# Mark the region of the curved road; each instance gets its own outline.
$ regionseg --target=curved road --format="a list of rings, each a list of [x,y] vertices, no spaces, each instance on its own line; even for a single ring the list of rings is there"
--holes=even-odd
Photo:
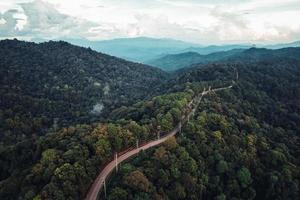
[[[100,173],[92,185],[88,193],[87,192],[86,200],[97,200],[97,198],[98,194],[104,185],[105,188],[105,180],[111,173],[114,169],[116,165],[139,153],[141,150],[145,150],[152,147],[160,144],[164,142],[171,137],[175,136],[177,133],[181,131],[182,124],[186,123],[186,121],[188,121],[191,116],[193,116],[198,106],[201,101],[203,96],[209,93],[232,88],[232,85],[229,86],[220,88],[213,89],[212,90],[210,86],[208,90],[204,89],[202,93],[198,96],[193,99],[189,104],[190,106],[195,100],[195,106],[187,116],[183,118],[182,122],[179,122],[179,123],[174,130],[173,130],[163,137],[159,139],[151,141],[148,143],[142,146],[129,151],[117,158],[117,162],[115,159],[107,164],[104,168]]]

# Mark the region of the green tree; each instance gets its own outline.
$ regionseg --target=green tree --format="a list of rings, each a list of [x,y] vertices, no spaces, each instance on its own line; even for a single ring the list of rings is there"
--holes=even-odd
[[[149,192],[151,188],[151,184],[147,178],[141,171],[137,170],[134,171],[129,174],[129,175],[124,178],[124,183],[130,187],[136,190],[144,191],[145,192]]]
[[[168,131],[172,130],[173,126],[173,119],[171,113],[168,112],[167,114],[162,117],[161,122],[161,127],[163,131]]]
[[[252,182],[251,174],[248,168],[244,167],[243,167],[238,171],[237,175],[240,183],[243,188],[245,188],[249,186]]]
[[[102,138],[103,139],[100,139],[96,142],[95,147],[96,155],[101,158],[100,159],[104,160],[104,159],[108,158],[108,157],[111,153],[111,148],[110,144],[106,139]]]
[[[112,147],[115,151],[119,151],[122,147],[122,138],[120,136],[120,127],[118,127],[114,124],[110,123],[109,125],[108,123],[108,128],[107,128],[109,136],[108,137],[110,141],[110,143]]]
[[[170,111],[170,113],[171,113],[175,123],[178,123],[181,119],[181,113],[180,109],[176,108],[172,108]]]
[[[217,172],[220,174],[222,174],[228,170],[228,165],[226,161],[222,160],[220,161],[219,161],[216,168],[217,168]]]
[[[112,189],[108,198],[110,200],[126,200],[128,196],[128,195],[127,191],[119,187],[115,187],[117,188]]]

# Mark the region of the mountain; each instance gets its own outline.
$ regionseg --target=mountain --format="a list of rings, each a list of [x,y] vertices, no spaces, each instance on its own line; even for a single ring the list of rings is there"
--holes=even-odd
[[[245,62],[249,62],[266,61],[275,62],[276,60],[287,59],[292,59],[299,60],[300,58],[300,48],[294,47],[287,47],[289,48],[276,49],[256,48],[251,48],[247,50],[241,52],[228,57],[220,61],[226,61]]]
[[[299,186],[299,176],[300,162],[299,151],[300,139],[299,132],[300,114],[300,61],[289,57],[283,57],[273,60],[263,60],[250,62],[214,63],[206,65],[197,65],[192,69],[188,69],[177,77],[171,85],[189,83],[189,88],[195,91],[202,91],[210,85],[214,88],[233,84],[233,88],[216,92],[204,97],[194,116],[177,136],[168,140],[159,146],[148,150],[120,166],[118,173],[112,178],[106,194],[108,199],[163,199],[264,199],[268,200],[277,199],[297,199],[300,193]],[[121,118],[133,118],[142,120],[151,114],[151,102],[146,102],[123,110],[117,113]],[[265,50],[250,49],[253,55],[259,54]],[[276,54],[287,55],[288,50],[276,50]],[[100,198],[105,197],[102,192]],[[235,78],[238,71],[238,80]]]
[[[229,61],[234,62],[232,61],[239,62],[237,61],[244,62],[255,62],[263,60],[270,60],[275,59],[286,58],[299,59],[300,53],[298,48],[292,47],[280,49],[253,48],[248,49],[235,49],[227,51],[213,53],[206,55],[201,55],[195,52],[191,52],[176,54],[172,54],[163,56],[157,59],[151,60],[147,64],[158,67],[166,71],[175,71],[183,68],[190,67],[196,64],[205,64],[215,62],[225,62]]]
[[[264,48],[273,49],[278,49],[292,47],[300,47],[300,41],[297,41],[289,43],[276,44],[263,46]]]
[[[159,39],[143,37],[139,37],[137,38],[122,38],[110,40],[98,41],[92,41],[81,39],[67,39],[66,41],[79,46],[89,47],[96,51],[105,53],[132,61],[144,63],[146,61],[154,58],[162,54],[166,54],[176,52],[193,46],[198,47],[201,45],[170,39]]]
[[[140,64],[129,62],[122,59],[96,52],[85,48],[74,46],[65,42],[48,42],[38,44],[13,40],[4,40],[0,42],[0,73],[1,79],[0,96],[1,120],[0,129],[1,135],[0,140],[5,143],[14,143],[32,135],[41,135],[50,128],[56,129],[62,126],[74,123],[82,123],[91,122],[103,118],[108,114],[110,110],[122,105],[127,105],[143,99],[150,96],[156,92],[156,89],[169,75],[158,69]]]
[[[159,38],[138,37],[136,38],[121,38],[109,40],[97,41],[92,41],[84,39],[72,39],[60,38],[73,44],[85,47],[89,47],[96,51],[104,53],[118,57],[131,61],[138,62],[146,64],[151,62],[151,61],[170,54],[176,54],[192,52],[196,52],[200,54],[205,55],[216,52],[233,50],[234,49],[248,49],[252,47],[251,45],[215,45],[205,46],[198,44],[180,41],[180,40],[167,39]],[[36,41],[44,41],[41,39],[36,39]]]
[[[215,52],[228,51],[235,49],[248,49],[252,47],[252,45],[241,45],[235,44],[237,45],[212,45],[204,47],[193,47],[185,49],[181,52],[196,52],[202,55],[207,55]]]
[[[235,49],[244,50],[251,48],[256,45],[246,44],[213,45],[206,46],[172,39],[162,38],[136,37],[138,38],[121,38],[109,40],[95,41],[84,39],[57,38],[58,41],[63,40],[75,45],[90,48],[96,51],[104,53],[131,61],[146,64],[151,64],[167,71],[172,71],[187,65],[196,63],[199,58],[195,58],[195,55],[189,54],[191,52],[197,53],[201,55],[206,55],[219,52],[231,51]],[[276,49],[290,47],[299,47],[300,45],[299,41],[291,43],[268,45],[257,45],[258,48]],[[184,64],[183,60],[179,58],[179,62],[178,64],[168,60],[173,58],[173,54],[183,54],[187,53],[188,64]],[[46,42],[47,40],[40,38],[33,38],[32,41],[40,43],[42,42]],[[166,61],[161,61],[162,58],[167,56]],[[164,62],[167,66],[161,66]],[[172,63],[172,67],[168,66]]]
[[[202,55],[198,53],[194,52],[189,52],[177,54],[171,54],[163,56],[157,59],[156,59],[146,62],[149,65],[158,67],[165,71],[175,71],[182,68],[187,67],[194,64],[200,64],[198,63],[204,64],[224,59],[244,51],[244,49],[233,49],[233,50],[217,52],[206,55]]]

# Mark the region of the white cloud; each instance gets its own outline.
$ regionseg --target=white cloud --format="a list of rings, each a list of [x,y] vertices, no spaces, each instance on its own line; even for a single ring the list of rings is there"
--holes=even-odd
[[[0,37],[7,37],[18,36],[51,38],[54,37],[84,37],[90,39],[97,40],[108,39],[118,37],[134,37],[139,36],[166,37],[202,43],[221,43],[244,42],[283,42],[300,39],[300,24],[297,22],[300,17],[300,0],[205,0],[201,1],[195,0],[94,0],[34,0],[2,0],[0,3]]]

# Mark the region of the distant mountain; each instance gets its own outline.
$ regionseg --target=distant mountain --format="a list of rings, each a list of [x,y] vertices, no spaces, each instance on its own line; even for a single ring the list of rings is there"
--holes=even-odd
[[[243,49],[235,49],[227,51],[224,51],[213,53],[206,55],[202,55],[198,53],[194,52],[190,52],[177,54],[172,54],[163,56],[157,59],[151,60],[147,64],[158,67],[166,71],[175,71],[187,67],[191,67],[196,64],[206,64],[212,62],[226,62],[230,61],[241,62],[255,62],[265,60],[279,59],[283,58],[300,59],[300,48],[292,47],[288,47],[290,48],[276,49],[257,48]]]
[[[286,43],[271,45],[263,46],[264,48],[273,49],[277,49],[291,47],[300,47],[300,41],[296,41],[291,43]]]
[[[164,38],[159,39],[155,38],[143,37],[139,37],[135,38],[123,38],[108,40],[96,41],[92,41],[85,39],[80,39],[60,38],[56,39],[66,41],[72,44],[84,47],[89,47],[94,50],[100,52],[125,59],[131,61],[138,62],[146,64],[151,63],[155,60],[159,59],[170,54],[177,54],[193,52],[198,53],[202,55],[207,55],[213,53],[233,50],[234,49],[248,49],[253,47],[255,45],[249,44],[240,44],[218,45],[212,45],[208,46],[176,40]],[[262,48],[276,49],[288,47],[300,47],[300,41],[291,43],[271,45],[257,45],[257,47]],[[39,43],[48,41],[41,38],[34,38],[33,41]],[[170,68],[164,66],[162,69]],[[174,69],[178,68],[176,66]]]
[[[251,48],[242,52],[233,55],[225,59],[224,59],[220,61],[224,61],[247,62],[252,62],[268,61],[275,62],[276,60],[287,59],[291,59],[300,60],[300,48],[294,47],[290,47],[288,48],[276,49],[256,48]]]
[[[223,51],[227,51],[235,49],[248,49],[252,47],[252,45],[209,45],[211,46],[201,47],[193,47],[182,50],[182,52],[196,52],[202,55],[206,55],[217,52]]]
[[[244,49],[233,49],[233,50],[217,52],[206,55],[202,55],[196,52],[189,52],[177,54],[172,54],[163,56],[157,59],[156,59],[146,62],[149,65],[158,67],[166,71],[173,71],[195,64],[205,64],[211,62],[213,62],[227,58],[234,55],[242,52],[246,50]]]
[[[93,48],[93,50],[122,58],[132,61],[144,63],[145,61],[150,60],[159,56],[163,54],[175,53],[184,49],[191,47],[201,47],[200,45],[181,41],[177,40],[167,39],[159,39],[143,37],[139,37],[137,38],[124,38],[102,41],[92,41],[81,39],[66,39],[66,41],[76,45]]]
[[[0,41],[0,97],[0,115],[1,119],[0,128],[1,135],[0,140],[8,143],[18,141],[27,136],[34,134],[39,134],[48,129],[79,122],[84,123],[98,120],[107,114],[110,110],[122,105],[128,105],[145,98],[155,91],[155,88],[166,79],[168,75],[159,69],[139,64],[126,61],[122,59],[99,53],[90,49],[74,46],[65,42],[48,42],[38,44],[13,40]]]

